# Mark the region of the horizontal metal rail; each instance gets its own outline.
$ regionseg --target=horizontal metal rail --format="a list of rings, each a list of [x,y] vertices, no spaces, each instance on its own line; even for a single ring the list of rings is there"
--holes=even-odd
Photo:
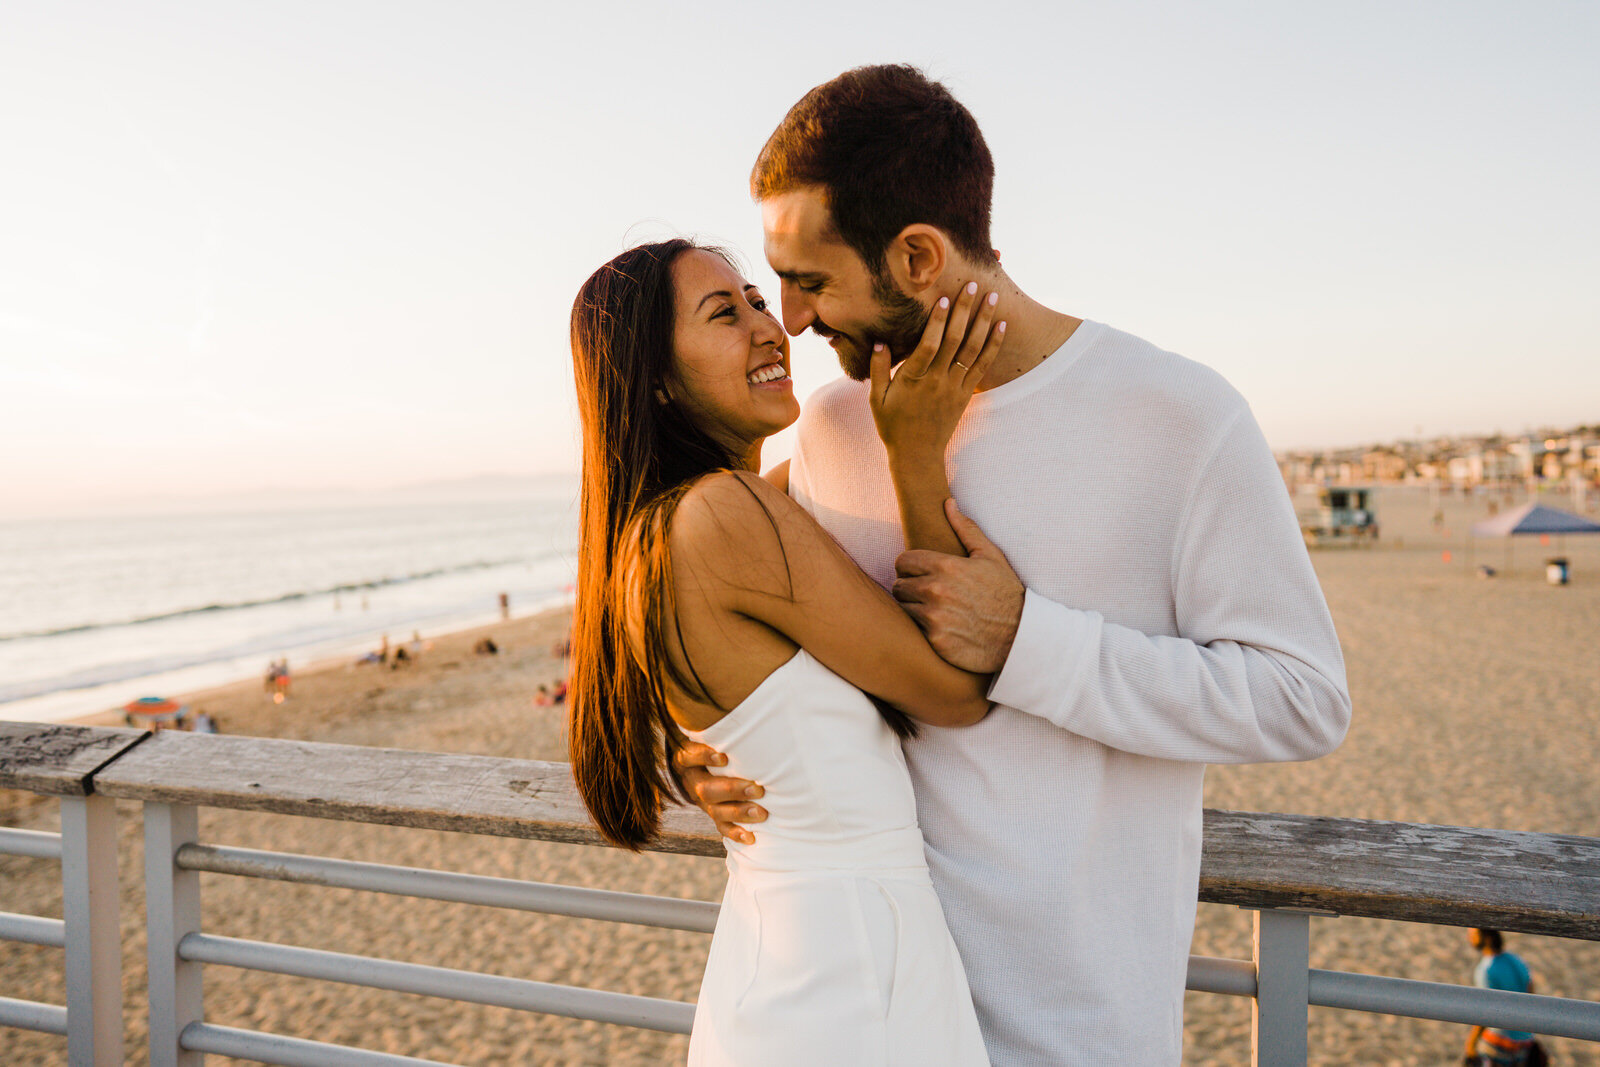
[[[60,860],[62,856],[61,834],[13,828],[0,828],[0,854],[4,854],[36,858]]]
[[[0,911],[0,940],[4,940],[64,949],[66,943],[65,924],[63,920]]]
[[[183,1049],[290,1067],[450,1067],[440,1062],[278,1035],[201,1023],[191,1023],[181,1032],[179,1040]]]
[[[177,955],[182,960],[250,969],[596,1021],[687,1035],[692,1025],[694,1004],[388,960],[189,932],[177,945]]]
[[[1600,1041],[1600,1003],[1372,975],[1311,969],[1309,973],[1309,1001],[1311,1005],[1472,1025],[1481,1025],[1589,1041]]]
[[[1600,1003],[1366,974],[1309,969],[1309,1005],[1395,1016],[1494,1027],[1600,1042]],[[1245,997],[1257,996],[1257,972],[1251,961],[1210,957],[1190,956],[1186,986],[1187,990]]]
[[[0,1026],[17,1028],[42,1032],[63,1036],[67,1035],[67,1008],[60,1006],[31,1001],[0,997]]]
[[[712,933],[720,906],[710,902],[586,888],[240,848],[185,844],[176,851],[176,865],[182,869],[342,888],[696,932]]]
[[[1190,955],[1188,964],[1186,990],[1254,998],[1257,993],[1257,973],[1253,963],[1245,960]]]

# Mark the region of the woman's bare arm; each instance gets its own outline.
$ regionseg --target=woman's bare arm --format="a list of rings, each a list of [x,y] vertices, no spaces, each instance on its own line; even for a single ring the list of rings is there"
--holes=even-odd
[[[787,637],[851,684],[922,721],[939,726],[962,726],[978,721],[987,711],[987,678],[950,666],[933,651],[913,620],[851,560],[839,545],[799,506],[762,479],[747,473],[728,472],[706,476],[686,495],[673,518],[670,545],[677,586],[695,591],[720,609],[755,620]]]

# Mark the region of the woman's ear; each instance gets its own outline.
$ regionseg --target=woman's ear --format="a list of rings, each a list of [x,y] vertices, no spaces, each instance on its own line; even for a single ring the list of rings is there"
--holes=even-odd
[[[946,235],[936,227],[926,224],[913,224],[904,228],[891,242],[887,255],[887,268],[906,293],[914,295],[938,286],[950,260],[950,247]]]

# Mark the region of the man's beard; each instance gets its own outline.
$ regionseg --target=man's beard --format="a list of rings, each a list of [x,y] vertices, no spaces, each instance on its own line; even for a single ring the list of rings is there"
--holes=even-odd
[[[871,343],[880,342],[888,347],[891,366],[906,358],[920,341],[931,313],[915,300],[898,289],[888,271],[873,271],[873,296],[879,305],[880,313],[878,319],[868,327],[864,351],[848,341],[846,346],[836,349],[843,372],[853,380],[864,381],[870,377]]]

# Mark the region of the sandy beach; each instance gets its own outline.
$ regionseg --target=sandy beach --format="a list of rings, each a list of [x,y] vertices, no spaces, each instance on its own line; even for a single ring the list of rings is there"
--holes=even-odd
[[[1466,527],[1487,515],[1488,498],[1442,497],[1443,524],[1426,492],[1384,491],[1377,502],[1385,540],[1375,549],[1319,549],[1312,554],[1343,642],[1355,707],[1354,725],[1341,751],[1316,763],[1212,768],[1205,800],[1212,807],[1467,825],[1600,836],[1596,756],[1600,749],[1600,536],[1550,544],[1519,538],[1508,570],[1503,542],[1476,545],[1472,560],[1500,570],[1482,579],[1466,561]],[[551,645],[566,634],[567,614],[560,611],[464,633],[436,636],[415,665],[399,670],[343,663],[296,675],[288,702],[272,705],[258,680],[189,696],[229,733],[551,760],[565,759],[561,709],[533,706],[533,690],[565,672]],[[206,928],[212,932],[685,1000],[694,998],[709,938],[698,935],[207,875],[202,878]],[[464,1064],[658,1064],[682,1061],[686,1038],[213,967],[204,976],[210,1021]],[[234,845],[704,899],[717,898],[725,875],[718,861],[223,811],[202,811],[202,838]],[[1467,982],[1474,959],[1461,930],[1343,918],[1313,920],[1312,966],[1451,982]],[[1459,1062],[1464,1028],[1313,1008],[1310,1035],[1313,1065],[1445,1065]],[[145,1064],[142,855],[136,805],[120,805],[127,1062]],[[1186,1063],[1230,1066],[1249,1062],[1250,1003],[1242,999],[1191,993],[1186,1004]],[[1542,992],[1600,1001],[1600,943],[1511,936],[1508,945],[1530,963]],[[63,1002],[60,951],[0,942],[0,995]],[[60,916],[59,878],[41,861],[2,857],[0,910]],[[1251,916],[1237,909],[1202,906],[1194,952],[1248,958]],[[0,1064],[65,1064],[64,1040],[0,1028]],[[54,829],[55,805],[0,792],[0,824]],[[1555,1063],[1600,1065],[1600,1046],[1557,1040],[1548,1042]],[[1555,588],[1545,582],[1543,560],[1558,553],[1571,560],[1573,584]],[[486,633],[502,647],[498,656],[475,656],[471,646]]]

